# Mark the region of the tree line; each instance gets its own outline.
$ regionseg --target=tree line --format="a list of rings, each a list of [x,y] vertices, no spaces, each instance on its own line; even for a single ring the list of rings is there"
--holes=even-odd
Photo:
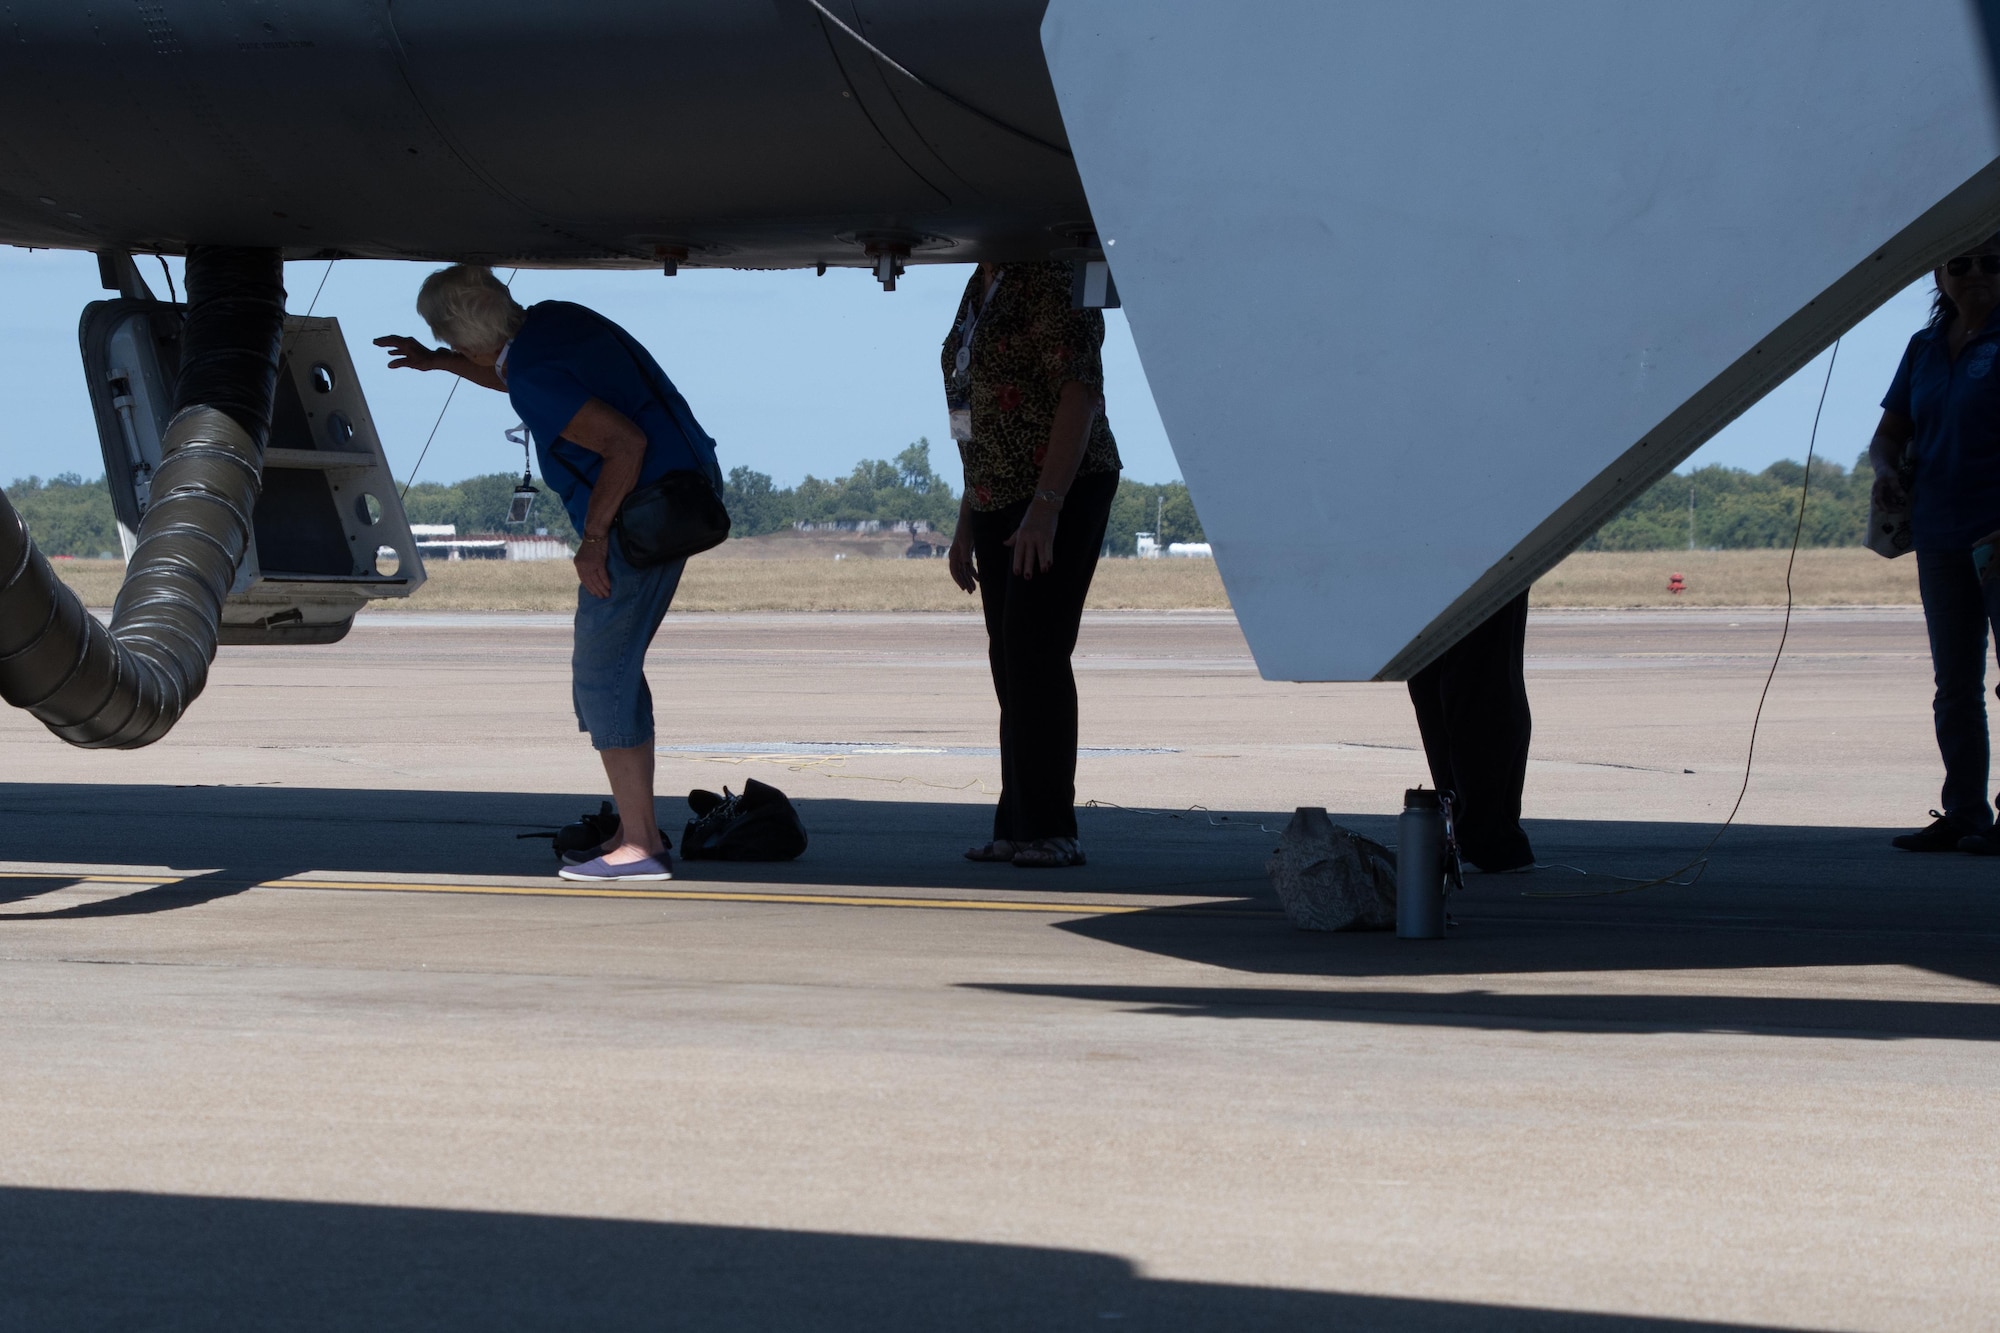
[[[1769,548],[1791,545],[1804,468],[1785,460],[1755,473],[1719,465],[1667,476],[1599,530],[1581,549],[1612,551],[1687,549],[1690,539],[1700,549]],[[959,496],[931,464],[928,440],[919,440],[891,459],[862,460],[844,477],[824,479],[809,475],[795,487],[778,487],[769,475],[743,466],[730,470],[724,496],[737,537],[756,536],[807,522],[922,520],[948,538],[955,528]],[[120,545],[105,481],[67,474],[16,479],[6,491],[45,554],[116,558]],[[421,482],[411,487],[403,502],[411,523],[454,524],[460,535],[546,530],[550,536],[574,543],[577,537],[562,506],[545,486],[528,523],[511,529],[504,521],[518,474],[494,473],[450,483]],[[1114,501],[1105,539],[1108,554],[1132,556],[1137,532],[1156,532],[1162,543],[1206,540],[1185,483],[1152,484],[1123,480]],[[1824,460],[1814,460],[1801,540],[1805,546],[1857,546],[1864,534],[1873,474],[1864,453],[1852,470]]]
[[[954,533],[960,496],[931,464],[928,440],[919,440],[891,459],[861,460],[846,476],[827,479],[809,475],[795,487],[778,487],[769,475],[744,466],[730,470],[724,496],[736,537],[749,537],[791,528],[797,522],[879,521],[886,526],[901,521],[925,521],[947,538]],[[14,480],[5,492],[47,555],[117,558],[121,548],[105,480],[68,473],[45,480],[34,476]],[[470,477],[454,482],[417,482],[403,498],[406,515],[412,524],[451,524],[460,535],[537,532],[574,544],[578,538],[564,508],[544,484],[527,524],[509,526],[506,517],[520,474],[503,472]],[[1160,527],[1162,542],[1205,540],[1184,483],[1152,485],[1125,480],[1117,493],[1107,531],[1107,549],[1114,555],[1133,555],[1136,533]]]
[[[955,527],[959,501],[951,486],[932,466],[928,439],[919,439],[891,460],[861,460],[845,478],[821,479],[809,474],[795,487],[779,488],[769,475],[741,465],[729,471],[723,498],[731,517],[733,537],[752,537],[791,528],[798,522],[928,522],[934,530],[949,535]]]
[[[1803,526],[1799,526],[1799,501],[1806,470],[1801,464],[1787,459],[1755,472],[1715,465],[1663,478],[1596,533],[1581,549],[1611,551],[1682,549],[1737,549],[1790,547],[1796,528],[1804,547],[1859,546],[1865,535],[1874,472],[1864,452],[1851,470],[1821,458],[1812,462]]]
[[[46,480],[36,476],[15,479],[6,489],[7,498],[26,522],[31,536],[45,555],[87,558],[118,558],[122,552],[113,509],[103,477],[88,481],[75,473],[65,473]]]
[[[932,466],[928,438],[921,438],[891,460],[863,460],[845,477],[823,480],[809,474],[797,487],[779,488],[769,475],[741,466],[730,471],[724,497],[736,536],[753,536],[789,528],[799,522],[879,521],[886,525],[901,521],[925,521],[946,538],[954,534],[961,496]],[[1206,540],[1185,483],[1148,484],[1122,479],[1107,523],[1106,548],[1111,555],[1134,555],[1137,532],[1158,530],[1162,542],[1200,542]]]

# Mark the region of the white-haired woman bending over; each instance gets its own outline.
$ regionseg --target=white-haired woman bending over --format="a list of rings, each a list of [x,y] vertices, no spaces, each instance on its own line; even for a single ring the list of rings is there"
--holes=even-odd
[[[574,562],[580,579],[573,660],[573,700],[578,723],[602,758],[622,824],[612,838],[559,872],[569,880],[665,880],[672,868],[654,811],[654,717],[643,661],[679,583],[684,561],[640,569],[627,562],[611,534],[620,506],[633,489],[678,468],[703,471],[721,488],[714,441],[701,429],[680,393],[642,345],[616,324],[581,305],[551,300],[523,309],[485,266],[458,265],[431,274],[420,290],[416,310],[448,350],[434,350],[405,335],[374,340],[391,352],[390,367],[450,371],[476,384],[506,393],[535,440],[543,480],[559,495],[582,541]]]

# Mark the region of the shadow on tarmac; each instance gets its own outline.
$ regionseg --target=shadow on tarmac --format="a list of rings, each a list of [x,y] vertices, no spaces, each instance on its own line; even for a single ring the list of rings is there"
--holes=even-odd
[[[1903,853],[1888,846],[1888,830],[1738,825],[1724,834],[1700,880],[1599,897],[1546,896],[1626,887],[1608,874],[1650,877],[1674,869],[1697,853],[1713,828],[1636,822],[1529,821],[1528,829],[1545,868],[1528,875],[1468,875],[1466,892],[1449,901],[1454,927],[1443,941],[1403,941],[1388,933],[1330,935],[1262,928],[1261,923],[1219,917],[1192,931],[1184,918],[1154,912],[1065,920],[1057,928],[1099,941],[1241,972],[1290,977],[1361,978],[1901,966],[2000,986],[2000,859]],[[1887,1036],[2000,1036],[2000,1007],[1916,1003],[1858,1007],[1841,1002],[1742,999],[1727,1015],[1692,999],[1665,996],[1644,1002],[1647,1015],[1612,1016],[1602,1000],[1548,996],[1540,1008],[1529,998],[1456,1001],[1442,1008],[1503,1027],[1513,1023],[1659,1022],[1675,1030],[1869,1028]],[[1407,1012],[1415,1020],[1441,997],[1427,997]],[[1584,866],[1589,877],[1548,865],[1552,861]],[[1190,997],[1162,999],[1169,1008]]]
[[[309,871],[553,878],[556,866],[548,841],[517,839],[519,833],[552,829],[598,807],[600,795],[250,787],[0,783],[0,861],[169,866],[200,873],[175,884],[47,914],[59,918],[141,914],[215,901],[261,882]],[[1202,814],[1183,821],[1094,809],[1081,812],[1093,863],[1055,876],[965,861],[962,850],[990,834],[991,807],[958,802],[797,799],[812,845],[800,861],[781,864],[676,863],[676,879],[697,883],[1118,893],[1244,897],[1268,893],[1262,867],[1273,840],[1250,825],[1210,827]],[[0,903],[16,902],[75,882],[70,876],[0,882]],[[683,798],[660,799],[658,822],[676,842],[690,813]],[[48,919],[17,911],[8,920]]]
[[[678,881],[802,888],[1006,889],[1054,899],[1072,893],[1219,897],[1222,913],[1181,908],[1064,920],[1054,927],[1117,946],[1254,974],[1317,978],[1902,965],[2000,985],[2000,859],[1900,854],[1882,829],[1738,826],[1725,834],[1699,884],[1600,898],[1525,897],[1623,887],[1605,874],[1652,876],[1687,862],[1710,836],[1710,826],[1659,822],[1530,821],[1539,855],[1594,871],[1590,877],[1551,867],[1526,876],[1472,876],[1451,907],[1458,926],[1446,942],[1403,942],[1381,933],[1328,935],[1294,931],[1278,917],[1262,863],[1288,814],[1190,812],[1178,818],[1099,808],[1079,812],[1089,866],[1050,874],[965,862],[959,852],[988,831],[988,807],[965,802],[814,799],[810,777],[792,784],[813,845],[800,861],[776,865],[681,863]],[[596,795],[0,783],[0,860],[173,866],[199,872],[180,883],[40,913],[18,907],[73,878],[0,880],[4,923],[141,914],[214,902],[261,882],[309,871],[554,878],[547,842],[516,840],[517,832],[550,828],[597,806]],[[1887,1035],[1982,1035],[1992,1029],[1979,1007],[1885,1005],[1860,1025]],[[1741,1019],[1760,1030],[1846,1026],[1850,1020],[1802,1021],[1802,1011],[1767,1007],[1769,1018]],[[1488,1021],[1590,1022],[1586,1012],[1567,1019],[1554,1008],[1487,1010]],[[1668,1026],[1735,1026],[1733,1016],[1655,1007]],[[1389,816],[1336,815],[1370,837],[1394,838]],[[676,836],[687,807],[675,798],[660,801],[660,822]],[[1208,1002],[1179,992],[1158,1002],[1170,1009]]]
[[[0,1327],[39,1328],[521,1329],[862,1330],[1129,1328],[1221,1329],[1538,1330],[1578,1333],[1739,1328],[1743,1326],[1499,1306],[1150,1279],[1114,1255],[1039,1247],[514,1214],[109,1192],[0,1188]]]
[[[1135,1012],[1175,1016],[1451,1026],[1498,1031],[1631,1034],[1718,1033],[1884,1040],[1919,1038],[2000,1041],[2000,1004],[1724,995],[1632,995],[1356,990],[1277,988],[979,984],[967,989],[1117,1004]]]

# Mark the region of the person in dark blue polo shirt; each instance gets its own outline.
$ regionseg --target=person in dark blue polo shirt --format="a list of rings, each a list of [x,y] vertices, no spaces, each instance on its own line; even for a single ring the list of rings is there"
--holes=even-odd
[[[2000,235],[1935,269],[1936,292],[1930,324],[1913,336],[1882,404],[1884,412],[1870,447],[1878,505],[1911,509],[1911,532],[1935,678],[1934,723],[1945,772],[1940,804],[1929,827],[1892,839],[1903,850],[2000,853],[1988,797],[1989,741],[1984,682],[1989,626],[2000,634],[2000,572],[1991,559],[2000,536],[2000,305]]]
[[[663,880],[671,878],[671,860],[654,814],[654,716],[643,661],[680,581],[684,561],[640,570],[627,562],[611,534],[620,506],[634,488],[681,469],[705,472],[720,490],[721,478],[713,440],[702,430],[682,396],[646,350],[617,324],[582,306],[552,300],[524,310],[486,267],[459,264],[430,275],[419,293],[417,310],[449,351],[433,350],[403,335],[375,339],[392,353],[390,367],[448,370],[485,387],[505,392],[533,435],[544,480],[561,499],[582,541],[574,561],[580,579],[573,660],[573,700],[578,723],[601,756],[621,819],[619,830],[601,847],[571,857],[559,874],[573,880]]]

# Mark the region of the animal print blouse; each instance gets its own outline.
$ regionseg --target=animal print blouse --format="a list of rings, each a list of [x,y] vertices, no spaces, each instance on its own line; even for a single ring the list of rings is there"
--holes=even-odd
[[[984,275],[974,270],[940,359],[949,401],[969,396],[971,440],[958,442],[973,509],[990,512],[1031,498],[1036,491],[1063,383],[1074,379],[1101,393],[1103,382],[1101,351],[1105,325],[1101,311],[1071,309],[1071,268],[1066,262],[1003,265],[998,284],[974,326],[967,381],[958,379],[956,364],[969,313],[978,310],[984,296]],[[1101,412],[1092,424],[1078,475],[1119,472],[1122,465],[1108,420]]]

